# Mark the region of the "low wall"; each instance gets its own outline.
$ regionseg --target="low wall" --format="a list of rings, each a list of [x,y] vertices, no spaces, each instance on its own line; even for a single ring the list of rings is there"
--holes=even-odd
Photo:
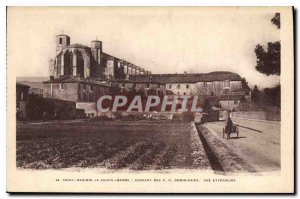
[[[29,99],[28,107],[27,111],[29,120],[53,119],[73,119],[77,117],[77,113],[78,111],[75,106],[75,102],[61,100],[49,98],[42,98],[31,96],[32,98]]]
[[[281,119],[280,113],[268,113],[264,111],[246,111],[244,112],[240,111],[238,112],[231,112],[232,115],[230,116],[238,118],[253,119],[266,120],[275,121],[280,121]]]
[[[76,102],[76,109],[83,109],[86,115],[89,116],[95,116],[97,115],[97,111],[96,104],[95,102]]]

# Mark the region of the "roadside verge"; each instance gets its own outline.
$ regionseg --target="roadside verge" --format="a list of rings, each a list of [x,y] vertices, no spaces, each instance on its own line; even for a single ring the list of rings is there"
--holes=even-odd
[[[196,127],[200,138],[202,142],[208,158],[213,170],[216,172],[227,173],[233,173],[252,172],[256,172],[256,170],[241,157],[239,156],[223,142],[216,136],[207,128],[203,125],[199,124],[195,124]]]

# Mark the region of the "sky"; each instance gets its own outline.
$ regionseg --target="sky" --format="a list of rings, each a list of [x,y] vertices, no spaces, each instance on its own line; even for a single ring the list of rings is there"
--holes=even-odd
[[[247,8],[183,8],[169,7],[161,8],[129,7],[125,8],[75,7],[70,8],[64,7],[34,7],[9,7],[8,12],[7,30],[8,62],[8,67],[14,67],[17,76],[49,76],[49,60],[55,57],[55,36],[62,33],[69,35],[71,39],[71,44],[78,43],[89,46],[91,41],[97,38],[103,42],[103,51],[107,53],[135,64],[155,73],[181,73],[185,71],[189,73],[205,73],[215,71],[228,71],[235,72],[246,78],[251,87],[256,84],[261,88],[271,86],[279,82],[279,76],[267,76],[255,70],[256,60],[254,49],[257,44],[265,45],[269,42],[280,40],[280,31],[270,21],[275,14],[274,8],[263,9]]]

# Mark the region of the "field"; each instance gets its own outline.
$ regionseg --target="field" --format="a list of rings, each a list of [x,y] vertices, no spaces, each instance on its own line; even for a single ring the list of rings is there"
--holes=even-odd
[[[187,122],[161,121],[93,121],[89,122],[83,121],[58,121],[60,122],[32,123],[17,123],[17,151],[16,155],[17,167],[28,169],[52,169],[71,168],[75,167],[84,168],[130,169],[137,170],[184,169],[209,169],[209,164],[200,142],[194,143],[196,141],[191,133],[191,124]]]

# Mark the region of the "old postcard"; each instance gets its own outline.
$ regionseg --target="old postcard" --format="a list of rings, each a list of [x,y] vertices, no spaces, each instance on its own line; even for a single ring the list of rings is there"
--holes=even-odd
[[[293,7],[7,7],[7,192],[18,192],[159,193],[294,193],[294,76]]]

